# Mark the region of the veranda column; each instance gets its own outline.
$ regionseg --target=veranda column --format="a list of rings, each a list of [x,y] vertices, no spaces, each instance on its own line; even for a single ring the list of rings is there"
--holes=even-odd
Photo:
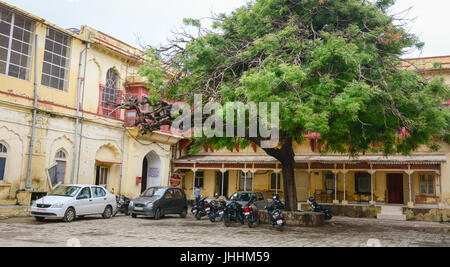
[[[194,198],[195,200],[195,186],[196,172],[199,170],[196,168],[194,168],[192,169],[193,173],[193,190],[192,195]]]
[[[255,176],[256,171],[257,170],[253,169],[251,170],[250,171],[251,175],[252,173],[252,193],[254,190]]]
[[[338,174],[338,170],[334,169],[336,170],[333,170],[334,178],[334,192],[335,198],[334,196],[333,204],[339,204],[339,200],[337,198],[337,187],[338,189],[337,184],[338,180],[337,178]],[[336,168],[336,163],[335,166]]]
[[[444,209],[445,207],[444,199],[443,194],[442,178],[441,171],[441,165],[439,165],[440,170],[437,170],[436,173],[438,176],[439,183],[440,201],[438,205],[439,205],[439,209]]]
[[[276,194],[278,194],[278,179],[281,179],[281,171],[280,169],[276,169],[275,171],[274,169],[274,172],[276,175],[275,174],[276,178],[276,187],[275,185],[276,190]],[[280,184],[281,186],[281,181]]]
[[[344,168],[341,172],[343,173],[343,181],[344,185],[342,186],[344,186],[343,193],[343,198],[342,205],[348,205],[348,202],[346,198],[347,197],[346,194],[346,175],[348,172],[349,171],[345,169],[345,165],[344,163]]]
[[[372,167],[373,167],[371,163],[371,170],[369,170],[370,177],[371,181],[371,200],[369,204],[371,205],[375,205],[374,196],[374,175],[376,172],[376,170],[373,170]]]
[[[408,207],[412,208],[413,206],[414,208],[414,204],[412,196],[412,182],[411,177],[414,172],[410,167],[410,164],[408,164],[408,170],[406,172],[408,175],[409,192],[409,198]]]

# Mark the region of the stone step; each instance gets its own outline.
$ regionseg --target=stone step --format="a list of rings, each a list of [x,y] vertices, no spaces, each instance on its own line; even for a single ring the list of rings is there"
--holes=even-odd
[[[389,220],[402,221],[406,221],[406,215],[390,214],[378,214],[377,217],[377,219],[382,220]]]
[[[400,206],[381,206],[381,213],[379,214],[390,215],[402,215],[403,213],[403,208]]]

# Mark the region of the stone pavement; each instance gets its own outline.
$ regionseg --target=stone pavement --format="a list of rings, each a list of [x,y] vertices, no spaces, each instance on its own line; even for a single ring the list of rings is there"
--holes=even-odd
[[[249,229],[247,225],[241,225],[235,222],[230,228],[226,228],[222,223],[212,223],[205,219],[198,221],[190,215],[186,219],[182,219],[177,216],[169,216],[158,221],[148,218],[133,218],[120,215],[106,221],[100,217],[87,217],[68,224],[60,221],[51,220],[41,223],[29,217],[0,220],[0,246],[96,246],[111,246],[208,247],[222,246],[231,247],[241,246],[260,247],[296,247],[311,246],[315,247],[330,246],[347,246],[351,247],[368,246],[450,246],[450,224],[446,223],[381,221],[374,219],[359,219],[343,217],[335,217],[323,227],[312,228],[298,227],[286,227],[284,232],[279,232],[273,229],[268,225],[262,225],[256,228]]]

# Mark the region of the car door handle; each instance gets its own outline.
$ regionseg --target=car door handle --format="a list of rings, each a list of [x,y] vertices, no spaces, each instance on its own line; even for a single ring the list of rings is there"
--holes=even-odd
[[[107,198],[104,198],[104,200],[107,200]]]
[[[89,202],[92,202],[94,200],[90,199]]]

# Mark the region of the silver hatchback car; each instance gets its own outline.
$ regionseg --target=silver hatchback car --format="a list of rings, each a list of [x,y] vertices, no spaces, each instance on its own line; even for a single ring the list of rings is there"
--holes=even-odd
[[[256,199],[255,206],[256,206],[258,210],[263,210],[264,208],[268,203],[268,202],[265,196],[264,192],[252,191],[240,191],[242,192],[237,192],[232,195],[229,199],[231,201],[235,201],[242,205],[243,207],[246,206],[252,197],[256,197],[257,201]]]

